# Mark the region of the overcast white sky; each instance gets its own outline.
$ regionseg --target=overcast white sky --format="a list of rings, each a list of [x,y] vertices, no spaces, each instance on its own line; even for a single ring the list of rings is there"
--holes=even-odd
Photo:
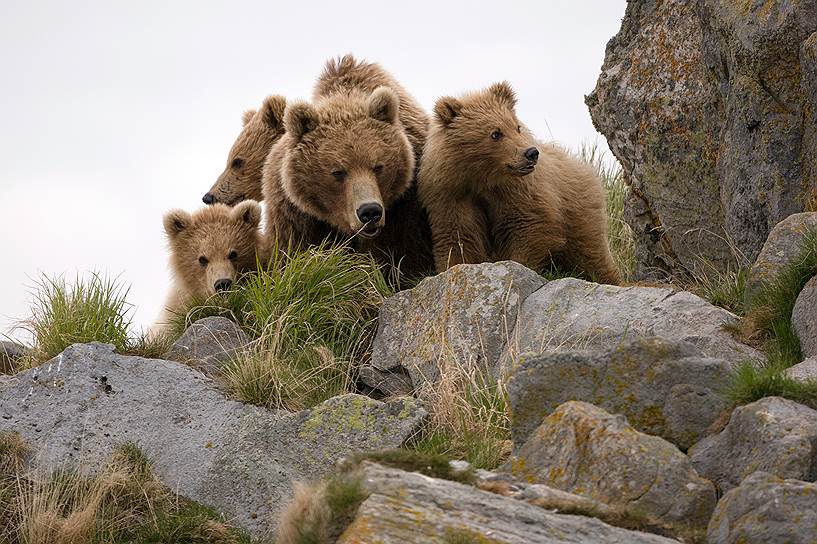
[[[429,111],[438,95],[460,93],[506,78],[518,90],[520,118],[542,139],[555,139],[570,147],[598,138],[582,99],[595,85],[608,39],[618,31],[626,0],[435,1],[385,2],[344,0],[328,2],[76,1],[3,1],[0,19],[0,185],[2,189],[0,292],[0,334],[28,315],[32,281],[41,271],[53,276],[95,270],[121,276],[129,285],[137,325],[148,325],[156,316],[168,285],[167,258],[160,217],[169,207],[198,208],[201,197],[224,167],[227,152],[240,129],[240,114],[274,92],[292,98],[307,98],[325,59],[349,52],[383,64]]]

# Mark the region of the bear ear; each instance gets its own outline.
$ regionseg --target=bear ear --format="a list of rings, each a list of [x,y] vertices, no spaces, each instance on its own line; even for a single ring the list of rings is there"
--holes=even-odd
[[[377,120],[391,124],[396,123],[398,118],[399,103],[399,99],[394,90],[384,86],[380,86],[373,91],[369,98],[368,106],[369,116]]]
[[[512,109],[516,107],[516,95],[510,84],[506,81],[493,84],[488,88],[489,92]]]
[[[231,214],[233,220],[242,222],[256,229],[260,223],[262,211],[259,203],[253,200],[245,200],[238,204],[232,209]]]
[[[279,130],[283,125],[284,114],[286,106],[286,100],[283,96],[277,95],[266,97],[261,107],[260,112],[265,125],[272,130]]]
[[[305,134],[316,129],[318,125],[318,117],[317,112],[312,105],[306,102],[300,101],[291,104],[286,107],[284,115],[284,123],[286,132],[291,134],[296,140],[300,140]]]
[[[252,120],[256,113],[256,110],[252,109],[250,109],[245,111],[242,115],[242,125],[245,126]]]
[[[455,98],[446,96],[438,99],[434,107],[434,112],[437,118],[443,126],[447,126],[460,114],[462,107],[461,102]]]
[[[164,228],[166,233],[170,238],[172,240],[191,225],[192,221],[192,216],[186,211],[179,209],[175,209],[166,213],[163,219]]]

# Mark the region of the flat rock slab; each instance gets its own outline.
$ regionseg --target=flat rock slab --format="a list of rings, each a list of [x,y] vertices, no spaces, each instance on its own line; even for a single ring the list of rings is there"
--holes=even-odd
[[[447,544],[454,542],[471,542],[483,544],[669,544],[677,541],[654,535],[641,533],[610,526],[594,518],[559,514],[520,501],[477,489],[471,486],[364,462],[363,469],[364,486],[370,494],[360,507],[353,521],[338,540],[337,544],[404,544],[408,543]]]
[[[776,397],[768,397],[734,410],[729,422],[721,432],[703,439],[689,450],[689,457],[698,473],[714,482],[724,493],[738,486],[744,478],[756,471],[765,471],[782,478],[793,478],[809,481],[817,480],[817,411],[787,399]]]
[[[168,360],[186,363],[200,370],[207,375],[213,377],[217,375],[223,364],[229,362],[236,353],[248,346],[250,340],[244,331],[234,322],[224,317],[213,316],[200,319],[193,323],[170,348],[163,358]]]
[[[808,281],[799,294],[794,305],[791,318],[793,327],[799,339],[803,357],[807,358],[812,357],[817,357],[817,276]]]
[[[573,278],[565,278],[549,282],[526,298],[519,311],[518,322],[509,351],[504,358],[507,369],[519,355],[561,351],[607,349],[628,338],[647,336],[658,336],[673,340],[690,342],[698,348],[704,356],[722,359],[734,364],[747,360],[764,360],[761,353],[735,340],[723,327],[737,323],[737,317],[689,292],[680,292],[667,288],[645,287],[620,287],[596,284]]]
[[[724,495],[719,502],[708,527],[707,544],[770,544],[775,543],[798,544],[812,544],[817,541],[817,484],[793,479],[782,479],[763,472],[756,472],[745,479],[741,484]]]
[[[785,267],[793,262],[802,252],[807,233],[811,231],[817,232],[817,212],[805,212],[790,215],[781,221],[772,229],[747,277],[745,295],[747,304],[760,294],[764,286],[772,282]]]
[[[519,479],[540,483],[570,492],[586,496],[604,503],[643,512],[663,522],[678,523],[695,527],[705,527],[715,506],[716,498],[714,485],[696,473],[687,457],[674,446],[660,438],[638,432],[620,415],[612,415],[600,408],[584,402],[572,401],[563,404],[543,421],[541,425],[503,468]]]
[[[515,325],[519,308],[528,295],[543,285],[544,280],[537,274],[514,261],[470,265],[458,265],[438,275],[425,279],[415,288],[397,293],[385,301],[380,310],[378,330],[373,345],[371,363],[360,371],[365,384],[387,395],[407,393],[439,379],[437,360],[442,356],[450,356],[473,365],[492,375],[496,374],[498,360]]]
[[[36,464],[44,469],[66,464],[94,470],[104,464],[115,447],[128,441],[137,444],[154,463],[155,474],[170,488],[184,496],[222,511],[239,525],[258,535],[274,529],[278,510],[292,497],[293,481],[311,481],[331,472],[337,459],[358,451],[399,447],[421,426],[426,413],[409,399],[386,403],[353,394],[333,398],[314,408],[295,413],[268,410],[225,399],[210,380],[197,371],[175,362],[117,355],[112,346],[101,344],[75,345],[44,365],[16,375],[12,382],[0,384],[0,431],[17,431],[36,450]]]
[[[626,339],[614,348],[592,352],[555,352],[523,359],[510,371],[507,386],[508,401],[510,408],[512,437],[516,448],[521,447],[546,416],[567,400],[577,400],[589,402],[610,412],[623,414],[635,429],[664,438],[684,449],[690,447],[728,406],[720,393],[730,380],[730,364],[723,360],[704,357],[699,349],[687,342],[677,342],[655,337]]]

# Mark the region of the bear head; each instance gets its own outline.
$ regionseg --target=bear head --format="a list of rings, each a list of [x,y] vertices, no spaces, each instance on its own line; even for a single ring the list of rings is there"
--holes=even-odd
[[[492,85],[485,90],[466,94],[459,98],[441,97],[434,105],[434,122],[429,135],[428,149],[432,147],[454,165],[457,171],[455,179],[479,179],[483,182],[471,189],[477,190],[501,183],[511,178],[517,178],[528,175],[534,171],[539,154],[534,137],[518,119],[515,112],[516,100],[514,91],[506,81]]]
[[[331,95],[312,104],[301,102],[289,104],[285,114],[286,137],[278,144],[286,146],[280,169],[282,184],[285,194],[293,204],[307,214],[332,226],[340,232],[351,236],[357,234],[369,238],[377,236],[387,221],[386,210],[412,186],[414,172],[414,157],[411,146],[398,117],[399,99],[396,93],[388,87],[379,87],[370,93],[355,90]]]
[[[164,228],[168,237],[171,255],[171,268],[177,280],[190,294],[203,297],[229,289],[241,273],[254,269],[256,265],[256,252],[259,246],[261,209],[260,204],[254,201],[245,201],[232,208],[222,204],[215,204],[191,214],[183,210],[171,210],[164,217]]]
[[[246,199],[262,201],[262,169],[267,155],[271,147],[284,134],[283,118],[286,102],[283,96],[271,96],[266,98],[258,111],[248,110],[243,115],[243,128],[229,152],[226,167],[215,183],[202,199],[205,204],[222,203],[231,206]]]

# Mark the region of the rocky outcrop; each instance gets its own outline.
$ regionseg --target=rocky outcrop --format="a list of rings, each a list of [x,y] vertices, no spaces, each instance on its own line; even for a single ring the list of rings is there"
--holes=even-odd
[[[337,540],[337,544],[361,544],[365,543],[400,544],[419,542],[426,544],[448,544],[454,542],[471,542],[485,544],[575,544],[592,542],[598,544],[669,544],[677,541],[655,535],[636,532],[610,526],[592,517],[558,514],[521,501],[477,489],[472,486],[365,462],[362,468],[363,484],[368,496],[359,507],[351,523]]]
[[[719,502],[708,527],[707,544],[767,544],[776,543],[799,544],[813,544],[817,539],[817,484],[791,479],[782,479],[764,472],[756,472],[745,479],[740,486],[726,493]]]
[[[745,296],[748,306],[758,296],[764,287],[777,278],[783,269],[795,261],[801,254],[804,249],[807,234],[813,231],[817,237],[817,213],[799,213],[790,216],[774,226],[749,272],[746,283]]]
[[[778,397],[768,397],[734,410],[729,422],[721,432],[703,439],[689,450],[689,457],[698,473],[715,483],[724,492],[737,487],[743,479],[758,470],[767,472],[782,478],[793,478],[810,481],[817,479],[817,411],[789,400]]]
[[[815,140],[815,36],[817,29],[817,5],[813,2],[725,2],[718,0],[630,0],[619,34],[610,40],[596,89],[586,98],[594,122],[621,163],[632,192],[626,206],[626,217],[636,234],[637,276],[646,277],[661,272],[678,273],[695,266],[698,256],[723,267],[730,259],[729,241],[751,260],[757,255],[772,226],[792,213],[801,212],[817,192]]]
[[[588,403],[572,401],[562,405],[549,415],[515,454],[505,468],[518,478],[541,483],[612,505],[635,509],[668,523],[676,522],[705,528],[716,502],[714,485],[696,473],[687,457],[671,444],[659,438],[638,432],[620,415],[613,415]]]
[[[515,262],[507,261],[477,265],[458,265],[432,278],[427,278],[413,289],[400,292],[386,300],[379,313],[379,323],[370,364],[361,369],[361,378],[366,385],[387,395],[406,393],[438,380],[439,372],[436,362],[440,357],[449,357],[474,365],[490,375],[497,375],[498,361],[516,322],[520,305],[534,291],[543,285],[544,280],[534,272]]]
[[[804,287],[799,294],[793,309],[791,318],[793,327],[799,339],[802,354],[804,358],[817,357],[817,276],[814,276]]]
[[[587,352],[557,352],[529,358],[524,357],[511,371],[507,385],[512,435],[515,445],[520,447],[545,418],[564,402],[574,400],[589,402],[610,412],[622,414],[639,431],[660,436],[685,449],[691,446],[727,407],[721,392],[730,379],[730,365],[723,360],[706,358],[692,344],[650,337],[626,340],[612,349]]]
[[[241,526],[257,534],[275,528],[275,514],[292,495],[293,481],[311,481],[332,471],[336,460],[353,452],[399,447],[420,428],[426,413],[410,398],[387,403],[354,394],[333,398],[309,410],[294,413],[271,411],[225,399],[208,378],[187,366],[172,362],[117,355],[109,344],[75,345],[44,365],[16,375],[12,381],[0,384],[0,431],[18,431],[36,453],[36,466],[51,467],[65,464],[93,469],[105,463],[115,446],[132,441],[154,462],[154,472],[165,484],[179,494],[217,509]]]

